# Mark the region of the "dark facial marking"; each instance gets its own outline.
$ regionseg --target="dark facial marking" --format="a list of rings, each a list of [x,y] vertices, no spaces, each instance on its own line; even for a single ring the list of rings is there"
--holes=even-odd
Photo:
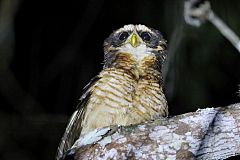
[[[141,37],[143,41],[148,42],[151,40],[152,35],[148,32],[142,32],[141,34],[140,32],[140,37]]]
[[[104,46],[110,46],[117,47],[121,46],[123,42],[126,42],[124,41],[128,38],[132,31],[124,31],[119,33],[115,34],[117,33],[112,33],[104,42]]]
[[[126,40],[129,36],[129,33],[124,31],[125,32],[121,32],[119,35],[119,40],[122,41]]]
[[[157,30],[150,28],[153,33],[152,35],[151,33],[151,37],[149,41],[147,41],[149,42],[145,41],[148,46],[152,48],[156,48],[160,45],[161,41],[165,41],[163,38],[162,34]]]

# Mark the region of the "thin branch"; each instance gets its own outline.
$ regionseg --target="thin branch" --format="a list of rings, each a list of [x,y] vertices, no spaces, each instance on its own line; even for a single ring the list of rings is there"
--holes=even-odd
[[[189,1],[185,1],[184,8],[185,8],[184,12],[184,16],[186,23],[190,24],[190,25],[199,27],[203,22],[208,21],[212,23],[221,33],[225,38],[227,38],[238,51],[240,54],[240,40],[238,36],[219,18],[212,10],[209,2],[207,1],[206,1],[197,8],[195,8],[193,7],[195,3],[196,3],[200,0],[187,0]]]

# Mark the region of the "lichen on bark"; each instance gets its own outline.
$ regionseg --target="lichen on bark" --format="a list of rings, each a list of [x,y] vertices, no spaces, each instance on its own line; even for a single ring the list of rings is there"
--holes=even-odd
[[[195,112],[188,113],[168,118],[160,118],[154,121],[144,123],[125,127],[119,126],[114,126],[108,127],[108,132],[103,132],[106,128],[96,130],[96,134],[91,135],[98,140],[87,144],[81,145],[81,140],[72,150],[68,156],[72,156],[75,160],[86,159],[182,159],[223,159],[240,154],[240,147],[240,103],[224,107],[200,109]]]

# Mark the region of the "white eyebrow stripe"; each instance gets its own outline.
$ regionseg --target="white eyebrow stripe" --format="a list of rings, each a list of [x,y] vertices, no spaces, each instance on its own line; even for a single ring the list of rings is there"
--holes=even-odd
[[[138,24],[140,25],[137,25],[135,26],[137,31],[140,31],[138,30],[142,31],[146,31],[151,33],[154,34],[154,32],[144,25]]]
[[[131,25],[126,25],[116,31],[116,33],[119,33],[123,31],[133,31],[135,27],[133,24],[129,24]]]
[[[134,30],[138,31],[142,31],[145,32],[143,31],[150,32],[152,34],[154,34],[154,32],[150,29],[144,25],[138,24],[139,25],[128,24],[130,25],[126,25],[116,31],[116,33],[119,33],[125,31],[134,31]]]
[[[133,31],[135,27],[133,24],[129,24],[131,25],[126,25],[123,27],[125,30],[129,30]]]

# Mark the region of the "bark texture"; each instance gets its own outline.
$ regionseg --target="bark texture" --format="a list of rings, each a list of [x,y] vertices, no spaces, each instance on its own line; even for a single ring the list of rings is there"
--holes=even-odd
[[[240,154],[240,103],[224,107],[200,109],[195,112],[189,113],[168,118],[161,118],[152,122],[124,127],[118,126],[113,126],[100,129],[94,131],[77,140],[73,147],[68,153],[67,158],[71,157],[76,160],[89,159],[168,159],[179,159],[183,160],[196,159],[200,160],[211,159],[223,159]]]

